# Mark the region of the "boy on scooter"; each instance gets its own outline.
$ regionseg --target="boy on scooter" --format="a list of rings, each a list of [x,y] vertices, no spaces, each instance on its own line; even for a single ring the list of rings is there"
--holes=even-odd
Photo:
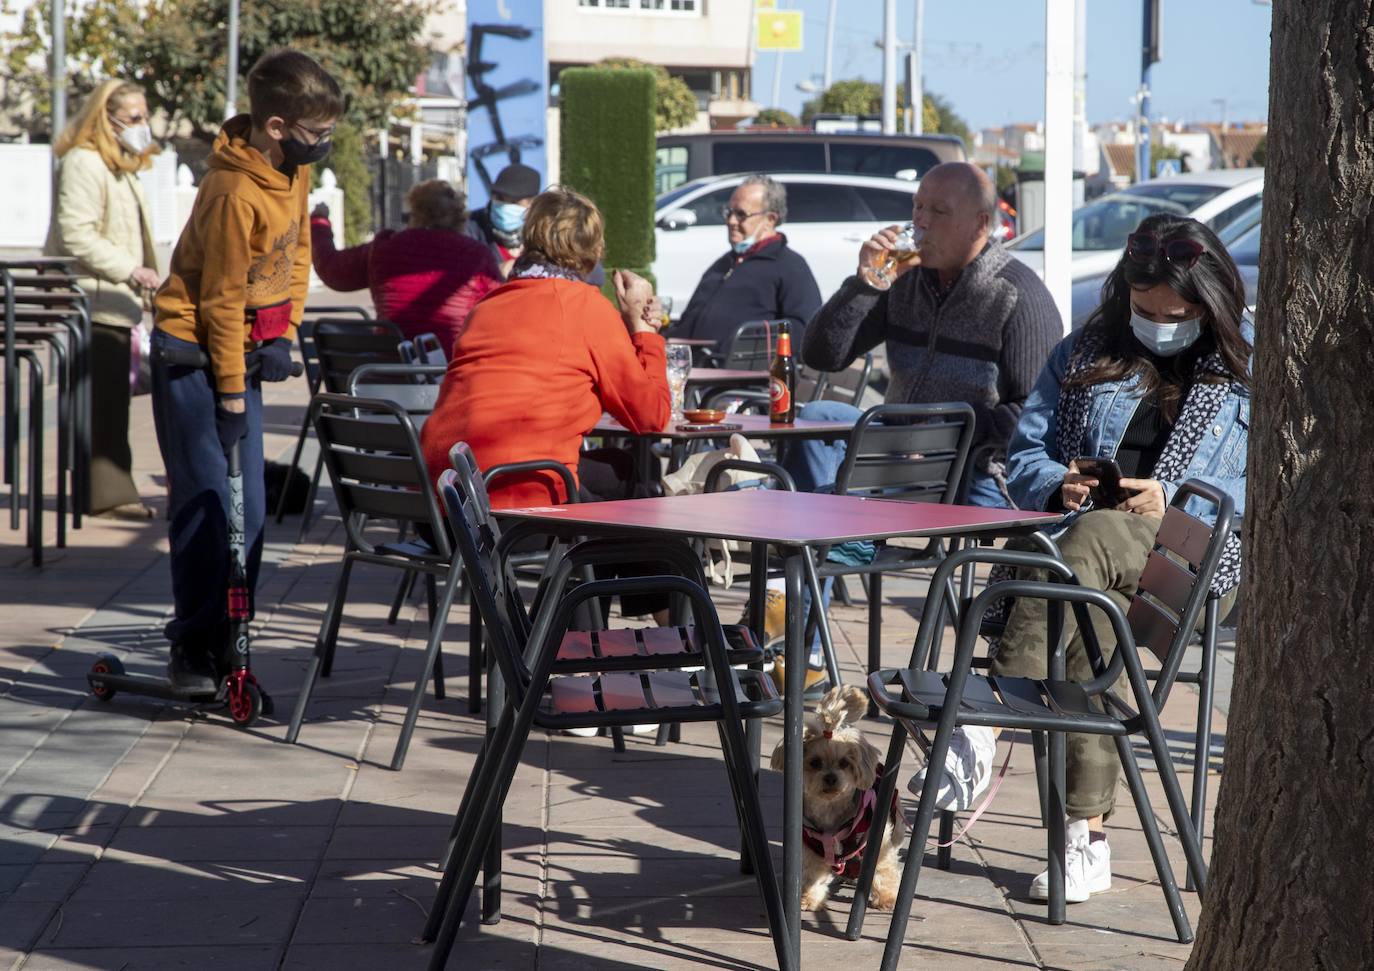
[[[238,443],[244,484],[243,509],[250,611],[261,557],[265,510],[260,381],[284,381],[292,371],[290,348],[305,305],[311,264],[308,203],[311,164],[324,160],[343,101],[338,83],[309,55],[283,48],[263,56],[248,75],[250,113],[227,120],[218,136],[190,218],[172,255],[169,277],[157,294],[152,383],[154,420],[170,489],[170,545],[174,615],[164,632],[171,645],[168,674],[174,688],[213,695],[227,669],[226,646],[229,563],[227,455]],[[168,362],[197,345],[209,355],[210,367],[198,368]],[[246,377],[249,358],[260,366],[252,380]]]

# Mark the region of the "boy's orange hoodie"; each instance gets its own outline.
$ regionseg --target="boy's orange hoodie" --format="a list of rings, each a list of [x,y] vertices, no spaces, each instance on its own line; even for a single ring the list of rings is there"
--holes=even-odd
[[[208,350],[219,393],[231,394],[245,391],[245,353],[257,344],[281,336],[292,338],[301,318],[308,289],[311,262],[308,214],[310,166],[300,166],[291,178],[275,168],[249,142],[252,121],[245,113],[227,121],[218,135],[190,217],[173,252],[169,276],[155,297],[156,326],[176,337],[202,345]]]

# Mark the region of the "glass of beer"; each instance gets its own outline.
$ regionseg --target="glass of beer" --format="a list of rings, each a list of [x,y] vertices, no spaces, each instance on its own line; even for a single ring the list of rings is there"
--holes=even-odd
[[[662,322],[663,327],[666,328],[671,325],[671,314],[674,306],[673,297],[660,294],[658,296],[661,308]]]
[[[923,232],[911,223],[907,223],[901,230],[892,249],[882,251],[876,259],[870,274],[872,283],[881,289],[889,289],[896,278],[898,269],[903,266],[915,262],[919,257]]]

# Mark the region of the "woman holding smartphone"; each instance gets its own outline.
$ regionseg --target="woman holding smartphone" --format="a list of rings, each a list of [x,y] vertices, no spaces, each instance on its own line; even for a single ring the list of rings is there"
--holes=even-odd
[[[1196,477],[1231,495],[1238,514],[1244,509],[1253,329],[1245,315],[1244,288],[1233,261],[1212,231],[1194,219],[1158,214],[1142,221],[1102,289],[1102,303],[1083,327],[1056,346],[1029,397],[1009,446],[1008,490],[1020,508],[1069,512],[1057,540],[1064,558],[1085,585],[1105,590],[1126,609],[1163,516],[1180,483]],[[1077,903],[1111,887],[1110,854],[1103,825],[1113,808],[1120,766],[1112,738],[1071,734],[1067,748],[1067,901]],[[1015,677],[1046,677],[1046,603],[1022,599],[1013,606],[993,660],[992,674]],[[988,783],[996,742],[991,728],[958,729],[947,760],[940,808],[965,808]],[[1085,681],[1094,676],[1071,612],[1066,612],[1068,678]],[[1221,605],[1223,616],[1230,606],[1239,577],[1239,542],[1231,538],[1212,587],[1228,591]],[[1116,642],[1106,618],[1094,611],[1099,643],[1108,655]],[[1046,899],[1048,878],[1043,872],[1030,886],[1032,899]],[[1187,511],[1214,520],[1214,510],[1194,497]]]

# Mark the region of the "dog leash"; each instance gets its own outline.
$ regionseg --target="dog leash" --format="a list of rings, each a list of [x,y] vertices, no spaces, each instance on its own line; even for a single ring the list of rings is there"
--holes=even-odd
[[[963,840],[990,806],[998,792],[1007,774],[1015,742],[1014,736],[1009,744],[1006,755],[997,775],[987,793],[965,823],[950,840],[943,842],[936,842],[934,838],[928,839],[927,846],[932,845],[938,848],[947,848]]]

